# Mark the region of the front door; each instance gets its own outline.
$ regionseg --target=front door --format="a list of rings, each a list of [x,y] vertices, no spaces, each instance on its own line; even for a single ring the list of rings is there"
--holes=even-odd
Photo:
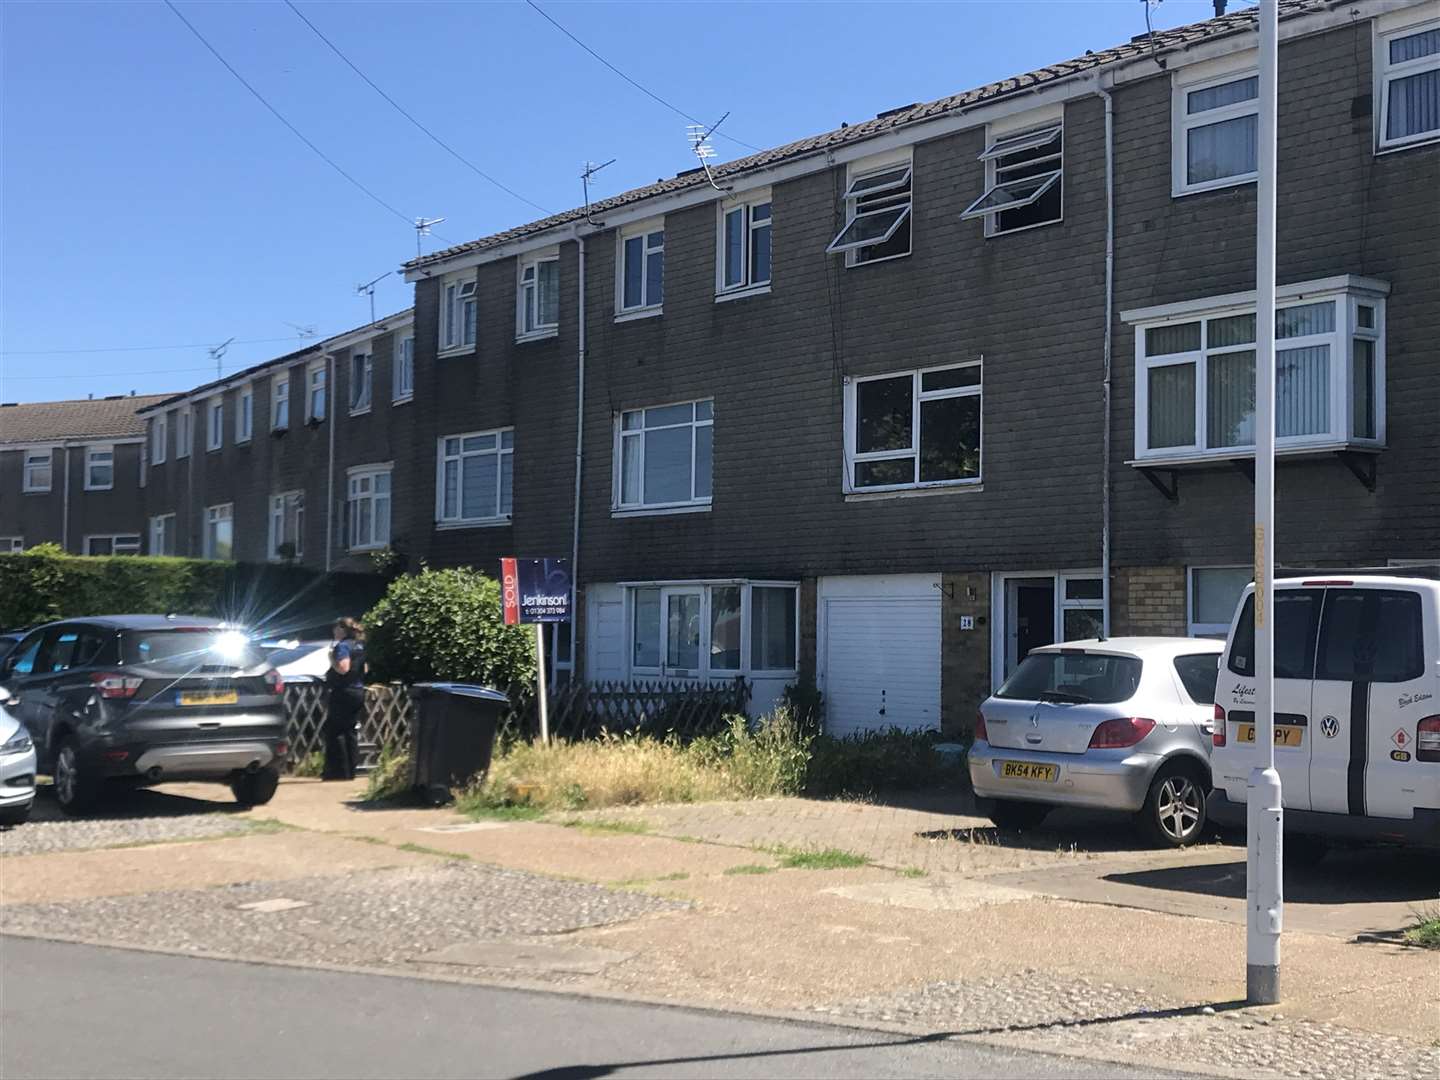
[[[1007,579],[1006,586],[1007,646],[1005,673],[1007,677],[1033,649],[1055,642],[1055,586],[1053,577],[1031,579],[1017,578]]]
[[[664,588],[661,594],[664,641],[663,672],[666,677],[698,677],[701,672],[701,644],[703,621],[703,594],[701,590],[689,588]]]

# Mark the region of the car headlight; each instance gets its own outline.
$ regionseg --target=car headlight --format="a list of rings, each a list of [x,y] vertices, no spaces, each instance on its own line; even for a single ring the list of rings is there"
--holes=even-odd
[[[28,730],[21,726],[0,748],[0,754],[10,754],[27,752],[33,748],[33,742]]]

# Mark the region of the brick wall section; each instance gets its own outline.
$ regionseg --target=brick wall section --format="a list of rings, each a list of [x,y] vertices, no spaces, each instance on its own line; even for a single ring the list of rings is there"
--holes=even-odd
[[[1188,636],[1186,568],[1179,566],[1121,568],[1115,572],[1112,581],[1111,612],[1111,632],[1116,636]]]
[[[67,550],[74,554],[83,554],[85,535],[143,535],[145,530],[140,504],[139,471],[140,445],[132,442],[116,444],[98,440],[97,445],[113,447],[114,477],[112,490],[84,491],[86,445],[57,446],[52,449],[52,482],[50,492],[23,492],[23,450],[0,450],[0,537],[21,536],[27,548],[46,542],[59,544],[68,535]],[[65,522],[66,472],[69,476],[69,525]]]
[[[941,655],[941,729],[946,736],[959,736],[973,732],[976,712],[991,690],[990,575],[985,573],[942,574]],[[962,615],[973,618],[973,629],[961,630]]]

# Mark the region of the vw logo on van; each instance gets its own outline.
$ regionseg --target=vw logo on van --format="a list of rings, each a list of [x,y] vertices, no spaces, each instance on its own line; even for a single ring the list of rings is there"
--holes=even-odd
[[[1337,718],[1332,715],[1327,715],[1321,719],[1321,728],[1322,732],[1326,738],[1335,738],[1339,732],[1339,723]]]

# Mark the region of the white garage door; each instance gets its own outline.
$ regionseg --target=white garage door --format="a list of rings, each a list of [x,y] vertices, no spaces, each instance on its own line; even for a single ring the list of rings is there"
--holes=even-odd
[[[941,613],[939,579],[931,574],[883,577],[826,578],[820,582],[821,634],[820,662],[821,687],[825,695],[826,725],[831,734],[843,735],[895,727],[913,730],[940,727],[940,681]]]

